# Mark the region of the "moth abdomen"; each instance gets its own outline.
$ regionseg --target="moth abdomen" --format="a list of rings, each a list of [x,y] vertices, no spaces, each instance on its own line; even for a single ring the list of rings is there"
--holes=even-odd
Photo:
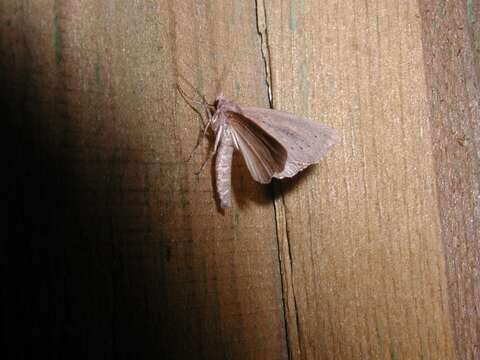
[[[230,206],[231,198],[231,180],[232,160],[234,148],[234,142],[230,131],[227,127],[224,132],[222,139],[217,150],[215,167],[216,173],[216,187],[222,209]]]

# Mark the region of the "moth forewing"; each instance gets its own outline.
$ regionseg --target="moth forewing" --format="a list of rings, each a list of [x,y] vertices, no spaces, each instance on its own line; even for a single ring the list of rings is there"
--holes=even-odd
[[[283,146],[274,138],[257,125],[244,117],[241,113],[233,112],[229,112],[228,122],[231,126],[234,138],[238,144],[239,149],[252,176],[257,182],[264,183],[269,183],[276,172],[283,170],[287,157],[287,153]]]
[[[274,174],[274,177],[278,178],[291,177],[312,164],[318,163],[328,151],[337,141],[337,136],[335,130],[324,125],[305,118],[299,117],[289,113],[274,110],[259,108],[241,108],[245,117],[254,122],[266,132],[276,139],[287,151],[287,159],[283,170]]]

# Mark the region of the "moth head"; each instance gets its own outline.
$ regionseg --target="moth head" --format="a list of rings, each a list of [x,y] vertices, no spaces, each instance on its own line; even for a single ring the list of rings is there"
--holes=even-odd
[[[227,100],[221,92],[216,98],[215,103],[216,108],[218,109],[224,105],[227,101]]]

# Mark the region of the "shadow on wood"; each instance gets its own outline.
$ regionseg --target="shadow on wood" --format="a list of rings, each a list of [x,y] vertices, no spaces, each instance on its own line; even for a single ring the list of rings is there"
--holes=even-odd
[[[211,303],[208,315],[201,314],[201,300],[195,296],[204,292],[199,283],[190,283],[185,274],[197,271],[192,256],[183,263],[182,273],[173,273],[171,265],[174,239],[161,227],[153,229],[152,210],[157,195],[155,191],[170,182],[169,173],[160,172],[148,150],[128,141],[115,126],[115,111],[104,94],[71,89],[65,80],[69,71],[60,59],[53,79],[38,70],[38,64],[47,63],[47,59],[32,58],[45,50],[33,48],[32,40],[25,39],[22,57],[17,56],[9,64],[4,56],[0,74],[3,80],[2,93],[7,113],[3,118],[7,190],[8,224],[7,236],[2,240],[2,264],[5,270],[5,282],[3,286],[3,355],[5,359],[43,356],[47,358],[189,358],[193,352],[204,353],[218,349],[218,338],[209,338],[210,330],[223,328],[215,304]],[[185,339],[196,339],[197,349],[185,347]],[[143,172],[156,174],[153,185],[143,177]],[[186,240],[182,245],[184,254],[193,253]],[[197,333],[206,323],[209,329],[201,334]],[[0,53],[5,55],[11,49],[1,48]]]

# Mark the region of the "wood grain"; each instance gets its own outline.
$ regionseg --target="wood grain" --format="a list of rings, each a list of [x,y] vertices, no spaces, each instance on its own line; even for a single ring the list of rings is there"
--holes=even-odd
[[[26,2],[8,1],[2,5],[3,22],[2,51],[2,77],[7,77],[12,154],[11,204],[17,203],[17,228],[10,241],[28,234],[28,243],[11,243],[8,264],[20,270],[35,269],[36,275],[17,278],[21,293],[12,292],[7,301],[12,307],[20,296],[25,302],[25,316],[18,319],[16,313],[7,313],[9,351],[27,354],[45,351],[52,357],[70,358],[72,344],[78,344],[75,351],[87,358],[96,355],[108,358],[189,358],[282,358],[287,356],[273,206],[266,189],[251,180],[242,164],[234,169],[236,192],[244,193],[232,210],[224,214],[217,212],[210,168],[197,178],[194,174],[207,154],[206,141],[191,163],[185,162],[200,133],[199,120],[174,87],[183,75],[211,99],[222,89],[227,96],[260,106],[267,106],[264,66],[260,51],[254,3],[181,1],[137,2],[59,1]],[[15,265],[21,253],[34,257]],[[29,318],[40,320],[35,326],[29,326]],[[45,308],[45,319],[37,314]],[[41,211],[44,221],[35,218]]]
[[[424,47],[429,101],[431,109],[431,121],[435,167],[435,176],[438,192],[438,207],[441,221],[440,225],[442,240],[444,245],[447,268],[449,302],[457,352],[459,358],[471,359],[480,357],[480,315],[478,306],[480,299],[480,230],[479,221],[480,209],[479,184],[480,163],[479,159],[480,139],[480,117],[478,69],[478,49],[475,40],[479,35],[475,17],[479,10],[480,2],[467,1],[464,7],[440,1],[422,1]]]
[[[479,2],[392,0],[383,1],[283,0],[222,1],[216,0],[99,2],[90,0],[1,1],[0,6],[0,70],[4,116],[6,180],[7,235],[0,252],[1,265],[6,271],[2,294],[2,358],[28,358],[43,355],[49,358],[340,359],[468,359],[480,357],[479,294],[478,157]],[[221,213],[214,194],[213,167],[194,175],[210,150],[205,138],[190,163],[186,161],[201,132],[200,119],[174,88],[178,82],[192,95],[185,78],[212,102],[219,91],[240,103],[294,112],[338,129],[341,141],[319,165],[310,168],[295,178],[264,187],[253,182],[240,156],[234,157],[232,209]]]
[[[298,338],[289,340],[293,358],[453,358],[454,354],[448,312],[444,257],[440,233],[426,83],[422,47],[422,32],[419,10],[416,1],[352,2],[323,1],[321,6],[305,1],[265,1],[269,33],[274,107],[320,120],[338,129],[343,142],[309,176],[284,191],[283,201],[276,204],[280,209],[279,226],[284,229],[280,242],[289,250],[282,269],[288,278],[285,294],[293,294],[296,321],[287,333]]]

